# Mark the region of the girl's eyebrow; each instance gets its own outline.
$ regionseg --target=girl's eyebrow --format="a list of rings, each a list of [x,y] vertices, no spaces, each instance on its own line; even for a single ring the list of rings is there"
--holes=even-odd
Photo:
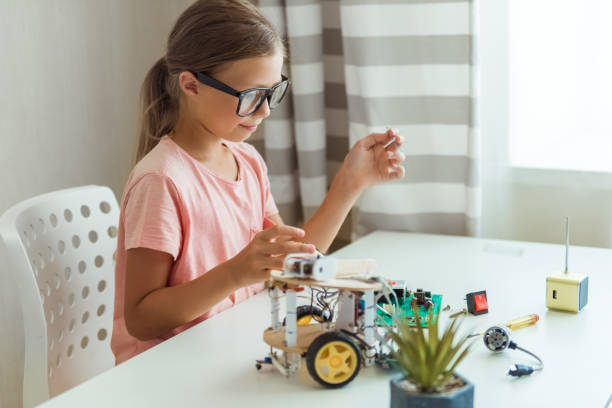
[[[252,88],[271,88],[277,85],[282,82],[282,76],[281,79],[274,83],[273,85],[269,86],[264,85],[260,84]]]

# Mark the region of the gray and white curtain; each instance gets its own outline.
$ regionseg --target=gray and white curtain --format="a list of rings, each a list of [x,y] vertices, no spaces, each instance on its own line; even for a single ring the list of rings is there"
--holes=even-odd
[[[328,186],[349,148],[359,139],[374,131],[384,131],[386,126],[397,128],[406,139],[404,146],[406,177],[402,180],[370,188],[363,194],[352,215],[352,223],[339,238],[348,240],[376,229],[467,235],[478,235],[481,207],[479,140],[476,118],[477,70],[475,54],[476,0],[259,0],[258,7],[288,39],[289,57],[287,73],[292,80],[291,98],[273,112],[264,125],[262,138],[254,143],[264,150],[274,196],[285,222],[295,225],[309,218],[323,200]]]

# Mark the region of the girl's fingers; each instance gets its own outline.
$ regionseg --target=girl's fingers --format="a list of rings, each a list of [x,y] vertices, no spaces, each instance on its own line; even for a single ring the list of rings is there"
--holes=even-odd
[[[403,145],[405,141],[405,137],[400,135],[398,134],[400,133],[396,133],[395,141],[394,145],[398,146],[398,147]]]
[[[285,255],[291,253],[314,253],[315,249],[314,245],[300,242],[292,241],[288,241],[284,242],[277,242],[271,243],[267,246],[266,251],[267,254],[276,255]]]
[[[399,179],[404,177],[405,175],[405,171],[404,167],[397,165],[397,167],[389,167],[388,174],[389,172],[389,178],[392,179]]]
[[[392,136],[389,135],[389,131],[383,133],[373,133],[363,138],[359,141],[363,148],[368,149],[374,148],[378,145],[383,145],[390,140]]]
[[[259,237],[265,240],[270,241],[274,239],[278,240],[278,237],[287,236],[293,238],[303,238],[305,235],[305,231],[302,229],[286,225],[277,225],[273,227],[265,230],[258,233]]]
[[[292,241],[293,239],[293,237],[285,235],[281,236],[279,236],[272,240],[272,242],[283,242]]]
[[[272,255],[274,256],[270,256],[266,259],[264,268],[267,270],[271,269],[275,269],[282,270],[283,265],[285,256],[276,256]]]
[[[398,130],[393,128],[389,128],[386,132],[382,133],[373,133],[363,138],[359,142],[363,148],[368,149],[374,148],[379,146],[383,147],[387,147],[395,145],[400,146],[404,143],[405,139],[403,136],[400,136]]]
[[[390,129],[386,132],[387,138],[387,139],[383,144],[386,150],[387,149],[394,147],[396,148],[402,146],[405,140],[405,137],[399,135],[399,133],[397,129]]]
[[[400,163],[405,160],[406,157],[404,153],[395,148],[392,150],[382,150],[376,158],[377,163],[380,173],[384,175],[384,177],[389,174],[398,170],[398,167],[401,167]]]
[[[400,163],[404,161],[406,157],[406,155],[402,152],[397,149],[392,149],[394,150],[387,150],[386,153],[386,158],[392,162],[394,161]]]
[[[395,146],[391,147],[384,152],[385,156],[381,163],[384,168],[383,170],[383,174],[386,174],[389,179],[401,178],[405,173],[405,171],[401,164],[406,158],[406,155]]]

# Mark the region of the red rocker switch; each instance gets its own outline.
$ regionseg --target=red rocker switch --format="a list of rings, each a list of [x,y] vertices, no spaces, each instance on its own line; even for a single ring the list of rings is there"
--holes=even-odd
[[[488,305],[487,300],[486,291],[481,291],[477,292],[468,293],[466,296],[468,312],[474,315],[478,315],[488,313]]]

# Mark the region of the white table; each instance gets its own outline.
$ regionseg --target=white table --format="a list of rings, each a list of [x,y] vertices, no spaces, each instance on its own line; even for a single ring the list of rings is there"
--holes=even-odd
[[[529,356],[516,350],[494,355],[478,340],[458,371],[475,384],[475,407],[602,407],[612,389],[612,336],[610,290],[612,286],[612,250],[580,247],[570,247],[570,271],[589,273],[589,305],[579,314],[550,311],[545,307],[545,277],[548,272],[563,268],[564,246],[558,245],[407,233],[375,232],[335,253],[340,258],[371,257],[377,259],[380,272],[390,278],[407,279],[411,288],[421,287],[444,295],[443,302],[457,308],[463,307],[466,292],[487,290],[490,312],[485,315],[467,317],[465,324],[481,329],[527,314],[538,313],[541,319],[536,325],[513,332],[516,343],[539,355],[545,362],[544,371],[518,380],[504,374],[513,362],[533,363]],[[47,402],[46,407],[133,406],[285,407],[384,407],[389,405],[389,378],[397,374],[375,367],[362,369],[356,379],[343,389],[329,390],[321,388],[304,373],[288,379],[272,368],[255,371],[254,360],[265,356],[268,349],[262,341],[262,332],[269,324],[269,299],[264,292],[223,313],[212,318],[111,370]]]

